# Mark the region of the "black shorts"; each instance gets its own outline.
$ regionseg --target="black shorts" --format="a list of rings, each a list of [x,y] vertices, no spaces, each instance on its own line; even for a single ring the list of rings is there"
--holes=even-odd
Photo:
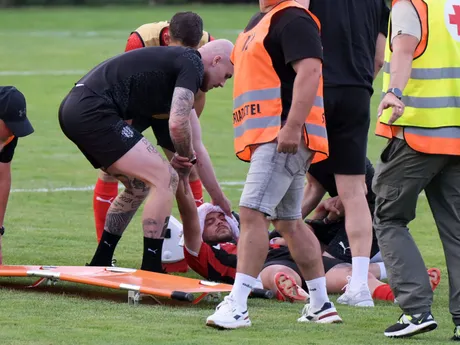
[[[174,153],[175,152],[175,148],[170,135],[169,126],[169,119],[141,118],[135,118],[132,123],[133,127],[141,133],[145,131],[147,128],[151,127],[157,141],[157,145]]]
[[[84,86],[73,88],[63,101],[59,109],[59,120],[61,128],[64,133],[71,141],[75,143],[95,169],[102,168],[106,169],[116,162],[136,145],[143,137],[139,132],[125,122],[120,116],[116,107]]]
[[[306,222],[313,228],[313,231],[320,242],[326,246],[325,251],[342,262],[348,263],[352,263],[352,255],[348,238],[346,232],[344,219],[337,222],[329,224],[325,224],[320,221],[310,221]],[[371,250],[370,258],[374,257],[380,250],[379,248],[377,239],[374,231],[373,236],[373,240]]]
[[[371,93],[367,88],[353,87],[328,87],[324,89],[324,101],[326,122],[329,146],[329,158],[316,164],[325,165],[325,169],[329,172],[334,174],[353,175],[364,175],[365,171],[368,135],[370,123],[370,107]]]
[[[268,254],[263,267],[264,268],[275,265],[280,265],[288,267],[295,271],[300,277],[302,282],[302,287],[305,291],[309,291],[308,290],[305,280],[302,275],[297,265],[293,259],[289,251],[288,247],[282,245],[281,247],[269,250]],[[338,264],[345,263],[338,259],[333,259],[322,256],[324,268],[326,273],[333,267]]]

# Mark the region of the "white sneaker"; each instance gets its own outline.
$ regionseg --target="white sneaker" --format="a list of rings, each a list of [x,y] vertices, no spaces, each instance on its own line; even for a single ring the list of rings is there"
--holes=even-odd
[[[344,287],[346,289],[345,293],[340,296],[337,300],[337,303],[342,304],[346,304],[351,306],[366,307],[374,307],[374,303],[368,286],[366,283],[363,283],[358,290],[350,290],[350,277],[347,277],[349,283]]]
[[[233,329],[251,326],[251,322],[249,318],[247,309],[244,310],[239,306],[236,303],[230,296],[226,296],[222,302],[217,306],[215,313],[207,318],[206,325],[212,327],[222,329]]]
[[[313,309],[310,304],[306,304],[302,311],[302,316],[296,321],[301,322],[311,322],[328,324],[333,323],[341,323],[343,322],[338,313],[332,302],[327,302],[319,309]]]

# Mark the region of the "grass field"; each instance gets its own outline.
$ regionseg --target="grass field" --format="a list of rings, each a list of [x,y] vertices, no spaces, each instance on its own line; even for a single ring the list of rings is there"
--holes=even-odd
[[[58,125],[57,112],[61,100],[80,76],[99,62],[122,51],[129,33],[143,23],[168,19],[182,7],[154,7],[144,8],[40,9],[0,10],[0,85],[15,85],[26,94],[28,105],[28,114],[36,130],[33,135],[19,142],[13,166],[13,187],[5,224],[7,233],[3,240],[4,264],[83,265],[90,260],[96,246],[92,212],[92,191],[80,190],[95,183],[96,173],[73,144],[64,137]],[[400,309],[392,304],[378,302],[376,308],[367,310],[338,306],[345,324],[328,326],[297,324],[296,320],[303,305],[284,304],[273,301],[250,300],[250,312],[253,328],[231,332],[220,332],[204,327],[205,318],[213,311],[214,304],[204,303],[198,306],[163,306],[143,305],[131,308],[126,302],[125,294],[111,293],[105,298],[92,298],[102,290],[92,289],[78,289],[73,285],[54,293],[32,292],[13,288],[10,280],[2,279],[0,291],[0,345],[115,344],[327,344],[442,344],[450,338],[453,328],[448,311],[448,288],[444,256],[426,199],[421,196],[416,218],[411,227],[428,266],[441,268],[443,278],[435,296],[433,312],[440,325],[437,331],[408,340],[388,340],[383,335],[383,330],[399,317]],[[226,88],[213,91],[208,95],[208,103],[202,118],[203,135],[219,178],[233,204],[237,205],[247,166],[234,158],[231,117],[231,95],[232,85],[231,81]],[[203,17],[206,29],[214,36],[233,40],[257,8],[248,6],[189,6]],[[138,268],[141,262],[142,236],[139,214],[131,224],[117,249],[116,256],[120,266]],[[369,156],[374,163],[384,143],[370,132]],[[378,99],[374,96],[372,108],[374,115]],[[376,89],[380,89],[381,81],[376,80]],[[145,133],[148,138],[153,139],[152,133]],[[79,294],[84,290],[92,293]]]

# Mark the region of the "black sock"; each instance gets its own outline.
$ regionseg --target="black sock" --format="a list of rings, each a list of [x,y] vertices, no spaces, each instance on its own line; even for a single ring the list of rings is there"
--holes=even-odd
[[[142,270],[150,271],[159,273],[163,273],[162,260],[162,250],[164,239],[153,239],[144,237],[144,246],[143,259],[141,269]]]
[[[121,236],[115,235],[108,232],[104,230],[102,236],[95,253],[89,266],[112,266],[112,260],[116,246],[121,238]]]

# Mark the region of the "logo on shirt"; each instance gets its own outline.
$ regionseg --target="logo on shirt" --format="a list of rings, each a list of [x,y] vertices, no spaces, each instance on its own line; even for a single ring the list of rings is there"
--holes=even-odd
[[[456,0],[447,0],[445,4],[445,21],[447,29],[452,37],[458,42],[460,42],[460,1]]]
[[[134,136],[134,132],[133,131],[129,126],[125,126],[122,130],[121,133],[124,137],[128,138],[132,138]]]

